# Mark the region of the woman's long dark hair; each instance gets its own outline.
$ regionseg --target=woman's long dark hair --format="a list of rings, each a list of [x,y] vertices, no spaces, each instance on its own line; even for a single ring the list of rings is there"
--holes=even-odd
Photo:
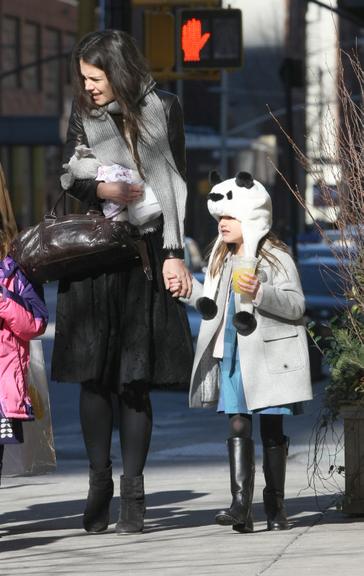
[[[127,142],[138,168],[138,172],[142,173],[137,147],[137,141],[141,138],[140,129],[142,125],[142,104],[144,93],[154,85],[147,63],[132,37],[125,32],[117,30],[104,30],[87,34],[76,46],[73,52],[71,62],[72,78],[77,108],[89,114],[95,106],[90,95],[86,92],[80,69],[80,60],[101,69],[105,74],[111,86],[115,99],[119,104],[124,122],[120,127]]]

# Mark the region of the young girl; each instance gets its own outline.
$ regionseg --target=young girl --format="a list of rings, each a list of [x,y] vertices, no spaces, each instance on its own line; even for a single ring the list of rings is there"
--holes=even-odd
[[[7,233],[1,229],[0,220],[0,479],[5,444],[23,442],[22,421],[34,420],[32,407],[27,387],[27,374],[29,362],[29,340],[40,335],[46,330],[48,315],[41,288],[35,288],[19,269],[16,263],[11,257],[7,256],[9,241]]]
[[[300,411],[299,402],[312,399],[307,341],[302,317],[305,309],[304,299],[296,267],[284,244],[275,238],[270,231],[272,210],[270,197],[262,185],[246,173],[239,173],[236,178],[215,184],[208,197],[208,210],[218,221],[219,235],[210,257],[204,287],[194,280],[192,294],[188,302],[199,309],[203,317],[197,343],[190,387],[190,407],[209,407],[217,404],[217,411],[229,414],[230,436],[227,442],[229,455],[232,502],[230,508],[220,511],[216,517],[216,523],[231,526],[237,532],[250,532],[254,529],[251,509],[254,484],[254,446],[252,438],[252,413],[260,414],[260,430],[263,447],[263,466],[266,485],[263,494],[268,530],[283,530],[289,528],[284,505],[284,492],[288,439],[284,434],[282,425],[283,415],[293,415]],[[242,295],[231,290],[232,257],[233,255],[258,256],[256,274],[240,275],[237,283]],[[176,278],[170,283],[174,296],[178,295],[178,282]],[[246,295],[250,295],[252,302],[247,304]]]

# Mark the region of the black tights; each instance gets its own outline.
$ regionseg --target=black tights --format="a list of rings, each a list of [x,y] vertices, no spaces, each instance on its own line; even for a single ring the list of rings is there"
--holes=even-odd
[[[283,433],[283,415],[267,415],[260,415],[260,433],[263,446],[270,447],[284,444],[286,438]],[[252,416],[248,414],[229,414],[230,434],[231,437],[244,437],[251,438],[252,434]]]
[[[149,394],[145,385],[132,384],[129,389],[120,394],[116,395],[118,405],[119,419],[118,423],[124,476],[129,477],[142,475],[149,448],[152,429],[152,409]],[[102,393],[96,392],[92,383],[82,383],[80,397],[80,417],[82,430],[87,453],[91,467],[95,470],[100,470],[109,466],[113,423],[113,411],[111,393]]]

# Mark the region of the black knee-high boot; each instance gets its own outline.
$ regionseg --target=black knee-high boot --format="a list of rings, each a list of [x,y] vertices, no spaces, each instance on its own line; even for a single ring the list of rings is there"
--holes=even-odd
[[[90,466],[89,477],[89,490],[83,518],[83,523],[84,529],[88,532],[94,533],[101,532],[107,529],[109,521],[109,508],[113,493],[112,467],[111,463],[107,468],[95,471]]]
[[[276,446],[263,446],[263,469],[265,478],[266,486],[263,491],[263,498],[265,511],[267,518],[267,529],[275,531],[288,529],[289,525],[284,504],[284,494],[287,456],[288,450],[288,440],[283,444]]]
[[[221,525],[232,525],[233,530],[244,533],[253,531],[253,522],[251,509],[254,489],[255,463],[254,450],[254,443],[251,438],[234,437],[230,437],[227,442],[229,455],[232,502],[229,509],[218,512],[215,518],[216,522]]]
[[[123,476],[120,477],[120,497],[121,495],[119,517],[115,529],[117,534],[129,534],[142,532],[144,527],[145,504],[144,483],[144,479],[143,475],[130,478]]]

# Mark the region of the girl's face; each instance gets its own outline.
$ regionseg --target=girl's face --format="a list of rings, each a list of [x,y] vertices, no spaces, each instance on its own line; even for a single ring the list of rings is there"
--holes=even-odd
[[[102,106],[114,100],[114,95],[110,84],[104,71],[88,63],[81,59],[80,62],[80,67],[81,75],[84,81],[84,85],[86,92],[88,92],[97,106]]]
[[[219,231],[222,236],[223,240],[226,244],[235,244],[238,246],[242,246],[243,240],[240,221],[237,220],[229,216],[222,216],[219,221]]]

